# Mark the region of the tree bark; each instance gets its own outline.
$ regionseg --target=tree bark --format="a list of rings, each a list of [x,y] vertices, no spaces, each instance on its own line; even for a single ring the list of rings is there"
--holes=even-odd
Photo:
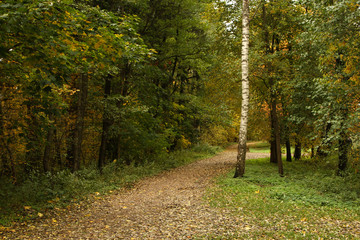
[[[103,122],[101,139],[101,143],[99,151],[98,165],[98,169],[99,169],[101,173],[104,166],[106,157],[106,149],[108,141],[108,132],[110,128],[111,124],[111,121],[107,113],[107,104],[106,100],[110,94],[111,92],[111,76],[109,76],[105,79],[104,94],[105,101],[104,105]]]
[[[275,124],[274,119],[273,113],[274,114],[272,110],[270,112],[271,130],[270,150],[270,162],[273,163],[277,163],[277,159],[276,148],[277,148],[276,143]]]
[[[245,170],[246,149],[247,133],[248,114],[249,102],[249,75],[248,71],[249,67],[249,0],[243,0],[243,6],[242,29],[242,58],[241,56],[242,62],[242,99],[241,118],[239,136],[238,151],[237,160],[234,178],[239,177],[243,177]]]
[[[348,160],[348,153],[351,146],[351,141],[348,137],[343,131],[340,135],[339,143],[338,164],[338,169],[337,173],[339,176],[343,176],[344,174],[345,169],[346,171]]]
[[[299,160],[301,157],[301,143],[298,138],[295,139],[295,143],[294,158],[295,160]]]
[[[50,124],[47,134],[44,152],[43,157],[43,168],[44,172],[48,172],[51,171],[51,149],[54,143],[53,139],[54,139],[55,128],[51,125],[53,124],[51,123]],[[50,122],[51,122],[54,120],[54,118],[53,114],[50,114],[49,117]]]
[[[291,162],[292,161],[291,150],[291,145],[289,136],[287,136],[286,141],[286,160],[287,162]]]
[[[352,142],[347,133],[345,128],[344,123],[348,117],[348,109],[345,105],[341,112],[342,117],[341,122],[339,143],[338,156],[338,169],[337,173],[339,176],[343,176],[345,171],[347,167],[348,159],[348,153],[351,147]]]
[[[77,115],[75,128],[74,149],[73,170],[74,171],[76,171],[80,169],[81,162],[83,133],[84,127],[84,121],[86,109],[88,90],[88,76],[85,74],[81,74],[80,78],[79,79],[79,90],[77,106]]]
[[[328,154],[328,150],[330,143],[329,138],[328,140],[328,135],[331,129],[332,125],[331,123],[327,123],[326,126],[326,127],[323,137],[322,135],[322,140],[320,145],[317,150],[317,155],[320,157],[326,157]]]
[[[129,95],[129,92],[130,84],[128,80],[129,76],[131,72],[131,67],[129,63],[126,63],[124,66],[123,70],[121,72],[121,86],[119,90],[118,90],[122,97],[125,97]],[[122,137],[120,133],[119,134],[116,140],[116,144],[115,154],[114,154],[117,160],[119,160],[121,159],[122,151]],[[124,101],[122,100],[120,101],[119,101],[117,106],[119,109],[123,108]],[[128,159],[126,161],[127,166],[128,165],[130,165],[130,163]]]
[[[276,106],[277,106],[275,97],[272,101],[271,111],[272,113],[273,131],[275,146],[275,152],[276,162],[278,165],[278,171],[281,176],[283,175],[283,165],[281,153],[280,134],[280,129],[279,122],[277,114]]]
[[[4,134],[4,122],[3,113],[3,109],[2,105],[3,105],[2,85],[0,85],[0,141],[3,142]],[[7,159],[6,161],[7,158],[2,150],[1,152],[0,150],[0,157],[1,161],[0,170],[0,174],[3,174],[1,173],[6,172],[6,169],[8,168]]]

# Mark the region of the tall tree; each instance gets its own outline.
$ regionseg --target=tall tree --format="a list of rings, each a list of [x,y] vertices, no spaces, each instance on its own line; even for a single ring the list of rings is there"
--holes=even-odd
[[[247,131],[248,118],[249,100],[249,39],[249,21],[250,23],[249,14],[249,0],[243,0],[242,28],[242,53],[241,57],[242,65],[242,101],[241,118],[239,136],[238,151],[236,167],[234,178],[243,177],[245,170],[246,151]]]

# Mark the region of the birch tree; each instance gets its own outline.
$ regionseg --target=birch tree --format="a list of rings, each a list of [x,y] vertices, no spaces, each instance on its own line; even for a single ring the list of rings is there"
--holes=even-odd
[[[243,0],[242,26],[242,54],[241,58],[242,64],[242,99],[241,118],[239,134],[238,152],[237,159],[236,168],[234,178],[243,177],[245,170],[246,149],[247,133],[248,112],[249,106],[249,75],[248,71],[249,67],[249,23],[249,0]]]

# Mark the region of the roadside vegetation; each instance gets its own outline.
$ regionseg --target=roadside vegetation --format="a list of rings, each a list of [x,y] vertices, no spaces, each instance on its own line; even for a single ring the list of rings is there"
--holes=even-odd
[[[246,161],[246,175],[240,179],[233,179],[233,171],[216,179],[218,183],[207,192],[206,199],[213,207],[230,209],[234,215],[241,216],[248,226],[244,229],[239,229],[236,236],[217,236],[213,239],[338,239],[352,239],[360,237],[360,176],[354,173],[353,169],[349,169],[346,176],[341,177],[336,175],[335,167],[337,163],[336,157],[330,157],[323,160],[305,159],[298,161],[288,162],[284,161],[285,176],[281,178],[277,173],[277,165],[269,163],[269,159],[255,159]],[[263,149],[265,144],[258,144],[259,149]],[[250,151],[258,149],[255,145]]]
[[[48,211],[52,209],[70,207],[75,204],[86,204],[87,200],[91,201],[92,197],[112,193],[117,190],[131,187],[140,179],[158,174],[162,171],[188,164],[196,160],[211,157],[223,149],[219,147],[214,147],[207,144],[198,144],[191,149],[174,151],[168,154],[164,154],[156,160],[139,165],[132,164],[128,165],[114,161],[106,166],[101,175],[96,166],[83,169],[73,173],[72,171],[66,170],[60,172],[43,174],[44,173],[33,172],[27,181],[19,185],[14,185],[4,179],[0,179],[5,183],[0,185],[0,227],[10,226],[15,221],[21,221],[33,219],[41,217]]]

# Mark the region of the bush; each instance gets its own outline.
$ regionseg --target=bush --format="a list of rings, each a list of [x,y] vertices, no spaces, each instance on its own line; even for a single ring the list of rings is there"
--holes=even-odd
[[[92,193],[105,193],[115,189],[132,186],[134,182],[146,176],[157,174],[162,171],[189,163],[201,158],[209,157],[222,149],[218,147],[213,147],[207,144],[198,144],[192,149],[175,151],[171,153],[161,155],[157,158],[152,160],[144,159],[140,165],[133,162],[129,165],[125,165],[120,161],[112,161],[103,168],[102,174],[93,166],[73,173],[69,170],[65,170],[55,173],[40,174],[39,172],[32,172],[27,180],[19,185],[14,185],[7,179],[0,179],[2,183],[0,186],[0,225],[7,225],[11,222],[18,219],[23,220],[29,218],[28,212],[25,211],[24,206],[31,206],[31,209],[43,209],[57,207],[61,207],[75,201],[83,200]]]
[[[218,125],[214,125],[207,129],[202,133],[200,138],[202,142],[205,142],[211,145],[218,146],[226,146],[229,142],[234,142],[237,136],[237,135],[234,128],[225,128],[224,126]]]

